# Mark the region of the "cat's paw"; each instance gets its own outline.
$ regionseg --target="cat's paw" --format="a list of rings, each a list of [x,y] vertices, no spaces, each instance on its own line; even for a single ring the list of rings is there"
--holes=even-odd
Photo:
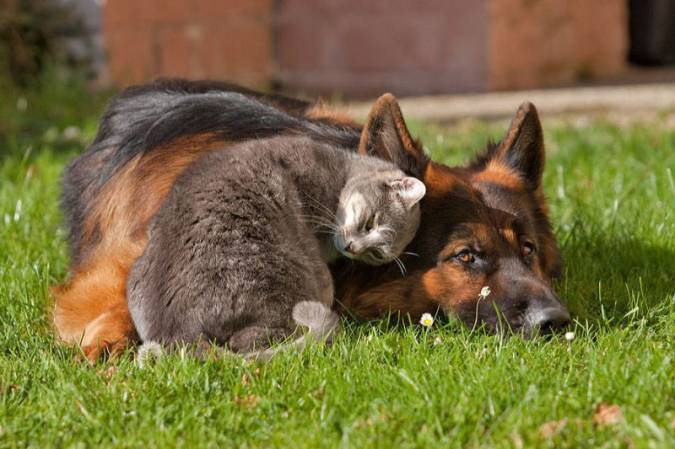
[[[143,369],[151,360],[155,359],[159,359],[163,354],[163,349],[161,345],[156,342],[149,341],[143,343],[138,350],[137,357],[136,361],[139,368]]]
[[[308,328],[310,333],[316,340],[320,340],[324,338],[329,338],[335,331],[339,324],[339,317],[333,310],[320,302],[312,301],[301,301],[294,306],[292,313],[293,318],[297,324]]]

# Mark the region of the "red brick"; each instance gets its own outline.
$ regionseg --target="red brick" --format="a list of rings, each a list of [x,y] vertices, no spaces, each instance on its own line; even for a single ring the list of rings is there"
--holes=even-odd
[[[501,89],[526,88],[574,83],[584,76],[615,75],[624,68],[627,31],[625,13],[626,6],[624,0],[601,0],[590,2],[583,0],[570,0],[563,2],[556,0],[542,0],[535,2],[520,0],[492,0],[491,16],[490,71],[490,88]]]
[[[156,76],[156,71],[153,63],[152,44],[152,32],[147,29],[124,29],[117,32],[107,32],[105,36],[105,44],[108,56],[108,70],[112,79],[121,85],[128,85],[143,82]]]
[[[401,14],[392,14],[385,16],[347,16],[337,21],[336,40],[335,45],[338,49],[333,56],[344,69],[352,71],[395,70],[401,72],[420,69],[429,69],[436,70],[443,65],[441,37],[444,29],[444,21],[435,17],[423,14],[407,17]]]
[[[330,50],[326,42],[331,38],[332,30],[326,30],[321,22],[310,20],[280,21],[276,38],[277,54],[278,61],[285,70],[314,70],[332,67]]]
[[[203,18],[214,18],[235,19],[242,16],[248,16],[261,18],[271,16],[272,10],[272,0],[199,0],[191,3],[196,15]]]
[[[389,89],[405,94],[530,87],[574,82],[581,76],[604,76],[616,74],[623,69],[626,45],[626,7],[623,0],[570,0],[563,2],[556,0],[424,0],[420,1],[398,0],[286,0],[276,3],[272,0],[108,0],[104,10],[104,34],[110,57],[110,74],[120,83],[139,82],[158,75],[223,78],[259,84],[275,78],[294,88],[324,91],[341,91],[354,94],[376,94]]]
[[[272,62],[271,29],[264,21],[242,20],[230,20],[227,25],[216,30],[213,37],[220,42],[223,68],[223,73],[232,75],[244,74],[250,76],[259,72],[263,77],[269,76]]]
[[[105,3],[103,11],[103,25],[104,29],[130,28],[153,22],[157,12],[152,0],[147,1],[143,0],[110,0]]]
[[[114,0],[106,3],[104,25],[105,40],[110,57],[110,76],[120,84],[145,81],[158,75],[197,78],[230,78],[236,81],[255,80],[258,84],[270,80],[272,64],[271,0],[197,0],[192,2],[152,0]]]
[[[479,0],[468,4],[459,0],[416,2],[397,1],[387,2],[378,1],[370,2],[318,0],[309,3],[291,0],[283,2],[277,35],[278,61],[281,79],[293,87],[335,91],[378,93],[385,89],[393,89],[400,94],[439,92],[480,89],[485,85],[487,60],[487,0]]]
[[[182,77],[192,77],[191,68],[195,63],[193,49],[193,43],[188,39],[184,26],[171,26],[158,30],[157,35],[157,44],[159,49],[158,72],[165,76]]]
[[[191,1],[179,0],[137,0],[137,1],[149,4],[153,12],[149,20],[150,23],[163,26],[174,26],[189,23],[197,16],[196,12],[197,10],[195,6],[206,0]]]

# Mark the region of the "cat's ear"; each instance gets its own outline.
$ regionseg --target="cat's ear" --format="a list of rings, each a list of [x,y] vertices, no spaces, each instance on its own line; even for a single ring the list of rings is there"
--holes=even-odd
[[[419,143],[414,141],[409,132],[396,99],[392,94],[387,93],[383,95],[376,101],[369,114],[363,129],[360,140],[359,151],[360,155],[370,155],[391,161],[407,174],[421,178],[429,159],[424,153]]]
[[[416,178],[412,177],[406,177],[390,181],[387,183],[402,199],[408,209],[412,208],[416,204],[423,198],[426,192],[426,188],[423,182]]]

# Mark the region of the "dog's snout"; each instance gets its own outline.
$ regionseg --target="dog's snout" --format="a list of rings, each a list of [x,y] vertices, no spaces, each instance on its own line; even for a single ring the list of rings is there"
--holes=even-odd
[[[569,312],[561,305],[557,305],[530,311],[528,315],[529,326],[533,333],[537,333],[541,335],[547,335],[558,331],[569,325],[571,318]]]

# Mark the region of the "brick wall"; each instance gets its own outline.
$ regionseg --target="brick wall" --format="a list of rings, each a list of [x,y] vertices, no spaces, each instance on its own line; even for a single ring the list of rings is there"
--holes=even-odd
[[[627,1],[617,0],[492,0],[490,14],[490,47],[488,89],[515,89],[570,84],[580,80],[616,75],[625,68],[628,48],[628,34]]]
[[[486,84],[488,0],[446,0],[442,1],[376,0],[315,0],[310,2],[301,0],[282,1],[277,35],[279,76],[282,83],[291,87],[326,92],[338,86],[352,94],[370,94],[387,90],[411,94],[434,93],[458,90],[481,90]]]
[[[109,0],[105,3],[103,18],[104,38],[109,60],[109,74],[115,82],[123,85],[142,82],[160,76],[233,79],[248,84],[257,85],[266,83],[272,76],[272,28],[271,24],[272,0]]]
[[[626,4],[623,0],[252,0],[107,0],[104,9],[104,36],[109,58],[109,74],[118,85],[141,82],[160,76],[230,79],[251,86],[279,85],[296,90],[324,93],[342,92],[351,95],[371,95],[390,90],[400,95],[533,87],[572,83],[585,78],[615,75],[623,70],[627,43]]]

